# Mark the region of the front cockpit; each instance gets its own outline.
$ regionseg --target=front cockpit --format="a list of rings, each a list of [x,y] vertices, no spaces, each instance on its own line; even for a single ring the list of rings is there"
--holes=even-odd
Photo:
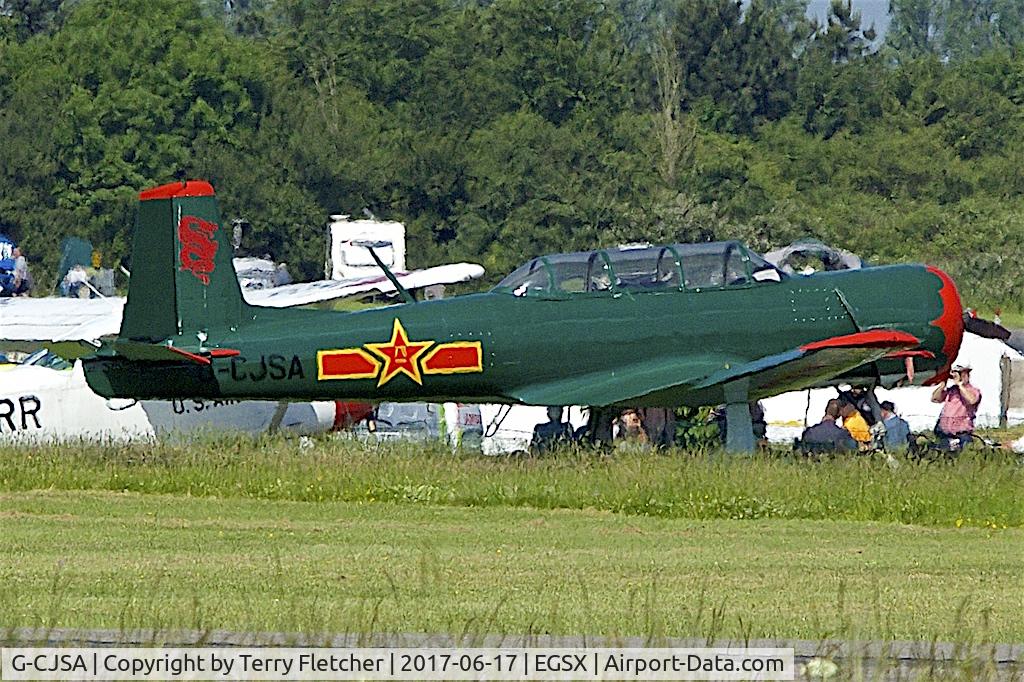
[[[607,292],[698,291],[751,286],[759,283],[780,282],[789,277],[736,240],[691,244],[624,246],[606,249],[541,256],[531,260],[503,279],[492,291],[518,296],[556,297]]]

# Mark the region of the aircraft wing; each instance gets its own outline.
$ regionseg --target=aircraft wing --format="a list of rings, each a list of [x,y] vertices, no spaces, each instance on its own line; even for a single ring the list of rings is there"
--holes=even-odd
[[[0,298],[0,347],[28,350],[53,342],[97,341],[102,338],[116,335],[119,331],[125,299],[112,297],[92,299],[62,298]]]
[[[116,336],[120,328],[125,301],[123,297],[88,299],[50,297],[44,298],[15,297],[0,299],[0,348],[29,351],[43,346],[62,342],[71,357],[80,355],[71,351],[77,341],[94,342],[104,338]],[[294,284],[270,289],[244,291],[248,303],[270,307],[284,307],[309,304],[375,291],[388,294],[396,289],[383,274],[379,276]],[[434,285],[462,282],[483,277],[483,266],[469,263],[455,263],[395,275],[408,290]]]
[[[916,347],[921,341],[912,335],[900,331],[874,330],[824,339],[752,361],[732,361],[707,354],[672,360],[649,361],[598,375],[586,375],[528,387],[513,393],[513,397],[527,404],[542,405],[576,404],[597,406],[620,405],[659,406],[683,403],[678,397],[687,395],[700,396],[696,404],[724,403],[724,385],[746,380],[751,400],[818,385],[864,364],[876,361],[892,351]]]
[[[381,273],[370,277],[365,277],[294,284],[267,289],[244,291],[245,300],[252,305],[267,307],[287,307],[305,305],[371,292],[390,293],[395,291],[395,286]],[[416,289],[438,284],[450,284],[480,278],[485,273],[482,266],[470,263],[454,263],[403,273],[395,273],[397,279],[407,289]]]

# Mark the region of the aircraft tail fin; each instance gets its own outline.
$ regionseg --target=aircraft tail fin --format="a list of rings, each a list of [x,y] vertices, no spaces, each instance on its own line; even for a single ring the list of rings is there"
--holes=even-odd
[[[129,289],[119,339],[153,343],[175,336],[199,337],[200,346],[211,330],[235,329],[244,321],[247,308],[233,267],[231,238],[222,227],[218,203],[212,186],[203,180],[168,184],[141,192],[133,245]]]

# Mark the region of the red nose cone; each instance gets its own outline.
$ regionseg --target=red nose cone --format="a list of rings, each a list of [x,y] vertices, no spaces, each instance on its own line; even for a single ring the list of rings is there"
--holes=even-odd
[[[944,342],[942,350],[946,360],[945,364],[940,368],[934,377],[925,383],[934,384],[945,381],[949,375],[949,371],[959,351],[964,332],[963,315],[961,300],[954,282],[946,273],[936,267],[928,267],[927,270],[938,277],[942,284],[939,293],[943,306],[943,310],[939,317],[931,321],[932,325],[942,330],[944,337]]]

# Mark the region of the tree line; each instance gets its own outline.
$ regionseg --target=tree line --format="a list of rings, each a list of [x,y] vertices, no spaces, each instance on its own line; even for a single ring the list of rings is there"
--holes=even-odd
[[[178,178],[203,176],[216,185],[226,217],[250,222],[249,250],[270,253],[304,278],[321,277],[327,214],[369,212],[408,224],[412,266],[455,260],[480,261],[494,280],[531,255],[634,241],[685,241],[738,238],[761,250],[810,235],[878,261],[925,260],[950,270],[969,302],[1020,309],[1024,290],[1024,4],[1013,0],[890,0],[891,24],[883,40],[845,0],[834,0],[825,20],[808,19],[805,0],[229,0],[0,0],[0,230],[19,240],[40,269],[53,272],[64,236],[88,237],[101,251],[105,266],[127,265],[137,191]]]

